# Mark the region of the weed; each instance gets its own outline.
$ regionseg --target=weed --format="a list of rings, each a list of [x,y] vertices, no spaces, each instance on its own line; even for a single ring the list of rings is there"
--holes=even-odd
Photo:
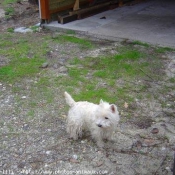
[[[172,83],[175,83],[175,78],[171,78],[168,80]]]
[[[71,30],[67,30],[66,33],[68,35],[75,35],[76,34],[75,31]]]
[[[3,5],[12,4],[18,1],[16,0],[4,0],[3,3]]]
[[[7,32],[12,33],[14,33],[14,28],[9,28],[8,27]]]
[[[155,49],[155,52],[160,53],[170,52],[175,51],[175,49],[168,47],[159,47]]]
[[[39,27],[40,26],[31,26],[30,29],[34,32],[38,31]]]
[[[27,117],[28,115],[30,120],[34,119],[35,113],[35,111],[34,110],[30,110],[29,112],[28,110]]]
[[[146,43],[139,41],[133,41],[132,44],[134,45],[138,45],[146,47],[150,47],[151,46],[147,43]]]
[[[70,60],[69,63],[69,64],[73,65],[77,65],[81,63],[80,59],[76,57],[76,58]]]
[[[13,7],[6,7],[5,12],[6,16],[5,16],[7,19],[11,17],[13,14],[14,16],[15,11]]]

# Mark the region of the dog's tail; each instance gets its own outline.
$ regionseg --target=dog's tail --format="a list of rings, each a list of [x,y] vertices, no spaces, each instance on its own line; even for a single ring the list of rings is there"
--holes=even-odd
[[[64,97],[65,95],[66,102],[70,107],[74,106],[75,102],[73,98],[70,96],[72,95],[70,95],[66,92],[64,92]]]

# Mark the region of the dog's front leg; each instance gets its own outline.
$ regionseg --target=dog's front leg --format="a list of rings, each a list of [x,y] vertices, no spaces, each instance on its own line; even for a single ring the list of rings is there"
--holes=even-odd
[[[102,133],[98,130],[93,130],[95,131],[91,131],[91,134],[93,138],[96,142],[98,147],[103,148],[104,146],[103,138],[102,137]]]

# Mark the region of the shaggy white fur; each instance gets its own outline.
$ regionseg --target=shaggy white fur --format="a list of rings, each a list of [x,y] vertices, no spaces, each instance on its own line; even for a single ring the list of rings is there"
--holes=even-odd
[[[67,122],[67,132],[69,133],[70,137],[76,140],[80,137],[82,136],[82,130],[89,130],[93,139],[95,139],[99,147],[103,147],[104,146],[103,139],[106,139],[111,140],[112,138],[112,134],[115,130],[118,123],[120,119],[118,111],[117,106],[113,104],[110,104],[101,100],[99,104],[95,104],[88,102],[85,101],[75,102],[71,96],[66,92],[64,93],[67,104],[71,107],[68,113]]]

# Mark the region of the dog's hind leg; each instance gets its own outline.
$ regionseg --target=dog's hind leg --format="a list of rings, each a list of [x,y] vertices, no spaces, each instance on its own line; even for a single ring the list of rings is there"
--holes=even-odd
[[[82,125],[78,125],[75,123],[71,123],[73,122],[69,123],[68,121],[67,127],[67,131],[70,136],[70,138],[74,138],[72,139],[76,140],[79,138],[77,137],[82,137]]]

